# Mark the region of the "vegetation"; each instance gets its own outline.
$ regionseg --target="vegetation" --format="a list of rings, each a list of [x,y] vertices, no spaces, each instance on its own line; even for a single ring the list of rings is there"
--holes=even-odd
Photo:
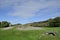
[[[37,22],[31,23],[23,25],[24,26],[29,26],[40,27],[44,27],[40,30],[16,30],[16,27],[22,25],[20,24],[15,24],[12,26],[16,26],[14,28],[6,30],[1,30],[1,28],[0,29],[0,40],[60,40],[60,17],[55,17],[57,18],[46,20],[47,21]],[[1,23],[0,21],[0,27],[2,27],[2,28],[5,27],[9,27],[9,25],[10,23],[6,21],[2,21]],[[47,32],[51,31],[56,32],[56,35],[55,36],[49,35],[44,34]],[[48,28],[49,27],[51,28]]]
[[[48,20],[44,21],[36,22],[25,24],[24,25],[24,26],[28,26],[41,27],[60,27],[60,17],[58,17],[54,18],[52,20],[52,18]],[[3,27],[9,27],[9,25],[10,23],[6,21],[2,21],[1,23],[0,21],[0,28]],[[14,26],[18,26],[23,25],[19,23],[17,24],[11,25]]]
[[[1,21],[0,23],[0,28],[1,26]]]
[[[56,27],[58,28],[44,28],[44,30],[28,30],[30,31],[26,30],[28,31],[24,30],[26,31],[20,30],[11,29],[9,30],[0,30],[0,40],[60,40],[60,27]],[[57,33],[56,36],[48,35],[44,35],[42,34],[46,34],[44,33],[48,31],[55,31]]]
[[[60,17],[57,17],[53,19],[50,19],[49,24],[49,26],[56,27],[60,27]]]
[[[25,25],[28,25],[36,27],[60,27],[60,17],[58,17],[44,21],[39,22],[35,22],[27,24]]]
[[[11,26],[18,26],[23,25],[19,23],[18,24],[14,24]]]
[[[10,27],[9,26],[10,23],[6,21],[2,21],[1,23],[0,21],[0,28],[6,27]]]

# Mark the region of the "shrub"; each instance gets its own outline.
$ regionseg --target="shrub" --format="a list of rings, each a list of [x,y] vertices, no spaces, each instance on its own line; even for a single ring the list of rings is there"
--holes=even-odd
[[[6,21],[2,21],[1,23],[0,21],[0,27],[3,27],[1,28],[5,27],[9,27],[9,25],[10,23]]]

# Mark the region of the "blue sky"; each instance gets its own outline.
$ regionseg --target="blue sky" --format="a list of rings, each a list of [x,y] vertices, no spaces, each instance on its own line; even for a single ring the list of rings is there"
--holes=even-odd
[[[13,23],[11,24],[22,23],[22,24],[34,22],[48,20],[46,19],[53,18],[59,16],[60,16],[60,0],[0,0],[0,21],[7,21]]]

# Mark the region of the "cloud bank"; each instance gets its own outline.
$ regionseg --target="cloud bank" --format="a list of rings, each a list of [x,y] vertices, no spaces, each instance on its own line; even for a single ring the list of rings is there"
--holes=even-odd
[[[12,16],[18,16],[18,17],[22,17],[22,18],[30,18],[30,17],[33,17],[36,16],[37,13],[36,12],[38,12],[39,10],[47,8],[47,7],[50,8],[51,7],[53,10],[54,8],[52,8],[52,7],[56,7],[57,8],[57,7],[60,7],[60,0],[0,0],[0,6],[1,8],[12,7],[13,11],[8,14]],[[51,11],[51,9],[48,10],[44,10],[46,13],[47,11]],[[53,11],[53,12],[55,12]],[[43,10],[42,10],[43,11]],[[41,13],[40,14],[41,14]]]

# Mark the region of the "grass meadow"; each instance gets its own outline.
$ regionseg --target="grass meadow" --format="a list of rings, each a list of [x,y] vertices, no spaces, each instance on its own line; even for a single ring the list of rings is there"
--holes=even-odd
[[[6,30],[0,30],[0,40],[60,40],[60,27],[55,27],[57,28],[45,28],[41,30],[18,30],[14,29]],[[45,35],[45,31],[46,33],[48,31],[52,31],[56,32],[56,36],[49,35]],[[44,34],[44,35],[43,36],[43,34]]]

